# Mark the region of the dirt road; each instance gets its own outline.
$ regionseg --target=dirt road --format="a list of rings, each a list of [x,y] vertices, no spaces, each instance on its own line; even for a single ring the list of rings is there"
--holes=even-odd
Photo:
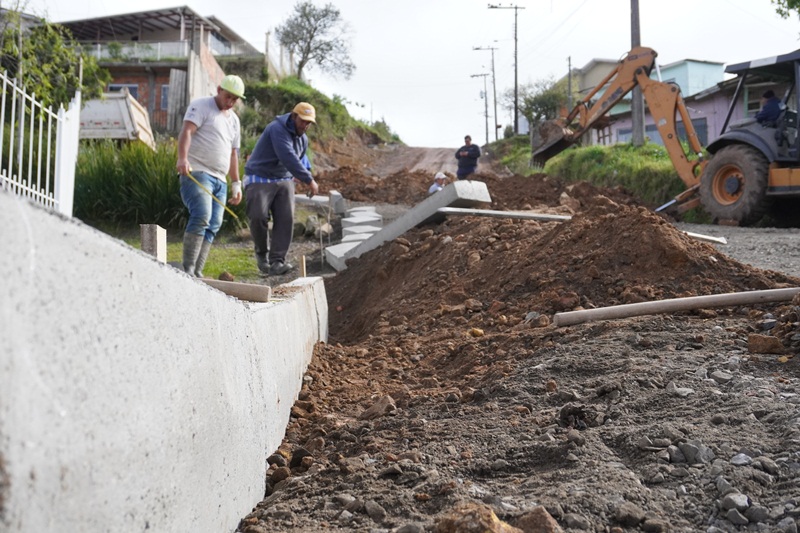
[[[677,224],[678,229],[727,238],[728,244],[715,246],[723,253],[739,261],[759,268],[777,271],[794,276],[800,276],[800,228],[745,228],[725,226],[689,224]]]
[[[773,305],[710,309],[557,328],[550,324],[556,312],[678,297],[799,286],[797,232],[672,225],[620,191],[598,189],[586,184],[566,186],[550,176],[502,177],[483,173],[496,209],[533,209],[574,215],[570,222],[557,223],[465,217],[414,230],[356,260],[342,273],[326,278],[331,336],[328,344],[318,346],[280,450],[271,456],[265,499],[239,526],[244,533],[319,531],[410,532],[524,531],[657,532],[796,531],[800,508],[800,347],[800,300]],[[375,195],[385,190],[401,201],[403,187],[388,182],[405,183],[411,198],[427,176],[405,170],[378,176],[351,170],[328,175]],[[730,245],[713,245],[687,237],[681,230],[727,236]],[[440,155],[407,153],[422,165]]]

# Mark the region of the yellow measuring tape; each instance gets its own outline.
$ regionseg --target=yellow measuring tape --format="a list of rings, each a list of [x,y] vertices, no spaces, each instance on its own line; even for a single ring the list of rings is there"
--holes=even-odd
[[[193,176],[189,173],[186,175],[199,186],[203,190],[209,194],[213,200],[219,204],[227,211],[238,221],[238,216],[229,208],[222,202],[210,191],[203,185]]]

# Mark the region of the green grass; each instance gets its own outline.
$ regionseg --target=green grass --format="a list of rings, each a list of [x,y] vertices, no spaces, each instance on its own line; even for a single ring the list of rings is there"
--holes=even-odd
[[[205,277],[216,279],[224,272],[230,273],[238,280],[255,279],[260,276],[253,254],[252,242],[242,240],[234,233],[225,232],[218,234],[212,247],[203,272]],[[141,238],[139,229],[104,226],[96,228],[121,240],[133,248],[141,249]],[[181,263],[183,250],[182,238],[183,230],[167,230],[167,263]]]
[[[243,238],[241,232],[233,227],[221,229],[217,235],[208,257],[203,273],[205,277],[217,279],[221,273],[226,272],[232,274],[237,281],[257,280],[261,277],[254,258],[253,243],[250,238]],[[141,249],[141,230],[139,225],[110,222],[101,222],[89,224],[100,231],[121,240],[133,248]],[[182,263],[183,245],[183,228],[167,228],[167,262]],[[309,216],[318,214],[314,211],[298,205],[295,211],[295,221],[304,223]],[[246,222],[246,217],[242,220]]]
[[[613,187],[620,186],[632,192],[643,201],[653,204],[659,204],[665,202],[684,190],[685,186],[678,176],[665,149],[659,145],[648,143],[641,147],[635,147],[630,144],[618,144],[610,146],[592,146],[567,150],[547,162],[544,169],[546,173],[559,177],[569,182],[578,181],[587,181],[600,187]]]

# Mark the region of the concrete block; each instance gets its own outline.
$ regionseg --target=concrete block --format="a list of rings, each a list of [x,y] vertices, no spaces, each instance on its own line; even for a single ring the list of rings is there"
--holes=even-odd
[[[319,211],[328,211],[330,204],[330,197],[326,196],[316,195],[310,198],[304,194],[295,194],[295,204],[315,208]]]
[[[373,234],[379,232],[382,228],[377,226],[363,225],[359,225],[357,226],[347,227],[343,227],[342,231],[343,235],[348,235],[352,234],[361,233]]]
[[[342,237],[341,242],[360,242],[369,238],[373,234],[369,233],[355,233],[349,234]]]
[[[344,214],[346,209],[346,201],[342,195],[342,194],[335,190],[331,190],[329,193],[329,206],[333,213],[339,215]]]
[[[295,200],[296,204],[315,207],[324,209],[339,215],[345,213],[347,203],[343,196],[337,191],[331,189],[329,196],[315,195],[310,198],[304,194],[295,194]]]
[[[327,247],[324,250],[326,262],[339,272],[346,268],[345,261],[346,261],[345,254],[359,245],[359,242],[345,242]]]
[[[383,223],[381,215],[361,215],[349,216],[341,219],[342,228],[357,226],[374,226],[381,227]]]
[[[445,219],[446,215],[437,211],[443,207],[455,207],[466,208],[491,203],[491,198],[485,182],[470,180],[460,180],[450,184],[436,194],[431,195],[369,238],[351,249],[335,249],[328,252],[332,247],[326,249],[326,259],[330,265],[338,271],[346,269],[346,260],[357,257],[383,244],[398,237],[415,226],[427,223],[439,222]],[[355,229],[361,226],[346,229]]]
[[[350,216],[363,215],[369,213],[377,213],[376,206],[360,206],[358,207],[351,208],[346,211],[346,216]]]

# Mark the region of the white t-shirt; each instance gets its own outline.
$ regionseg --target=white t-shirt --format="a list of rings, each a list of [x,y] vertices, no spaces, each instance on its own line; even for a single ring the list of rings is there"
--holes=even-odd
[[[439,191],[443,189],[443,186],[436,182],[435,182],[429,187],[428,192],[428,194],[432,194]]]
[[[189,162],[193,170],[206,172],[224,181],[229,171],[231,154],[233,149],[239,149],[241,141],[239,117],[231,110],[223,111],[218,108],[213,97],[203,97],[191,102],[184,116],[184,121],[190,121],[198,127],[192,138],[188,154]]]

